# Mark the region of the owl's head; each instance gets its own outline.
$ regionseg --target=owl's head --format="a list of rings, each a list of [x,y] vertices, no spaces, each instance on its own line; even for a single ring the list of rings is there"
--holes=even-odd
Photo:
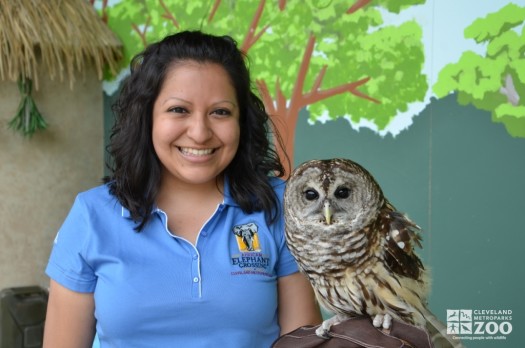
[[[294,220],[294,224],[317,226],[321,224],[332,226],[344,225],[346,229],[353,230],[362,228],[375,218],[384,202],[384,197],[380,187],[370,173],[360,165],[348,159],[328,159],[324,160],[310,160],[298,166],[293,172],[287,182],[284,199],[285,215],[287,220]]]

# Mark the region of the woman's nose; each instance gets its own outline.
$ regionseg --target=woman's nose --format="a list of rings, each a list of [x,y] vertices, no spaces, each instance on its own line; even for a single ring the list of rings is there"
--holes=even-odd
[[[188,130],[187,133],[190,138],[197,143],[203,143],[211,138],[213,133],[210,124],[208,117],[204,114],[197,114],[192,116],[189,120]]]

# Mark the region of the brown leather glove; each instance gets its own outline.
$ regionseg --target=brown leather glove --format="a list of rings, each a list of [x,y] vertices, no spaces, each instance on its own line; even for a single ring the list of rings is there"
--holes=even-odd
[[[315,331],[318,326],[307,326],[299,328],[277,339],[272,346],[272,348],[360,348],[364,347],[385,348],[413,347],[414,348],[432,348],[433,346],[431,339],[427,331],[393,319],[390,330],[382,330],[374,327],[370,318],[366,317],[351,318],[331,327],[329,334],[332,337],[328,339],[321,338],[316,335]]]

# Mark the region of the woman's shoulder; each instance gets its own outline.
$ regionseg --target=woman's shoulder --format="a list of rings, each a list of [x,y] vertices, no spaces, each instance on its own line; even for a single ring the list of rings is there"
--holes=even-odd
[[[269,177],[269,181],[271,186],[279,199],[281,201],[284,195],[284,193],[286,185],[286,181],[281,178],[275,177]]]
[[[86,206],[90,209],[97,210],[107,207],[111,206],[113,209],[120,206],[119,202],[113,194],[111,194],[109,184],[102,184],[100,185],[81,192],[77,195],[76,199],[76,203],[80,203]]]
[[[280,191],[284,192],[286,182],[284,179],[277,177],[268,177],[268,179],[273,189],[278,192]]]
[[[73,226],[76,230],[79,221],[84,221],[89,228],[94,228],[97,235],[101,235],[110,236],[114,234],[110,227],[120,223],[128,220],[126,227],[129,222],[132,229],[134,224],[128,211],[111,192],[109,185],[105,184],[78,193],[68,216],[73,223]]]
[[[96,186],[78,193],[78,197],[82,198],[82,199],[90,201],[94,201],[102,199],[107,199],[113,197],[110,192],[110,188],[109,184],[103,184]]]

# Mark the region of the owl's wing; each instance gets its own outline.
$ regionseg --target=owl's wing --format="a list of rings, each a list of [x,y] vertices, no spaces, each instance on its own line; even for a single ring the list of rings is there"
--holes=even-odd
[[[387,202],[382,212],[383,222],[384,227],[383,231],[386,242],[384,255],[387,266],[395,273],[416,280],[420,280],[424,269],[423,263],[414,251],[414,246],[422,247],[421,242],[421,238],[419,234],[420,228],[405,215],[397,211],[391,204]]]

